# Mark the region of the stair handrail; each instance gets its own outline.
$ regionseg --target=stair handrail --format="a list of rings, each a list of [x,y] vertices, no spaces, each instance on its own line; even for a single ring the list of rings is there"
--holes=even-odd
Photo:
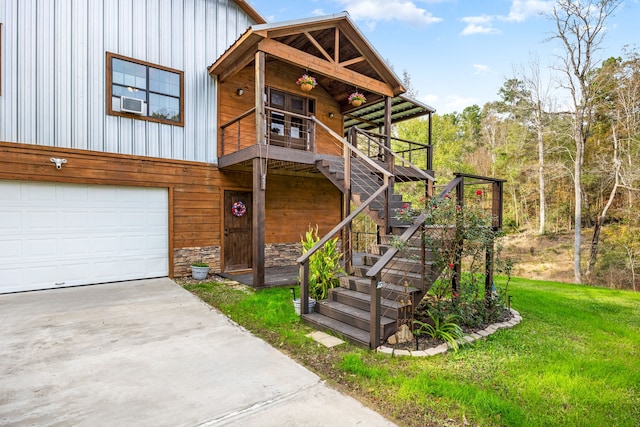
[[[415,170],[420,174],[426,179],[432,182],[436,181],[434,177],[426,172],[422,169],[415,165],[411,162],[405,159],[398,155],[389,148],[383,144],[375,140],[371,135],[378,135],[373,133],[362,130],[356,127],[353,127],[357,132],[364,135],[376,144],[377,144],[382,148],[389,154],[395,158],[408,165]],[[421,144],[427,147],[430,145]]]
[[[382,255],[378,261],[366,272],[366,275],[371,278],[376,277],[380,274],[382,270],[399,251],[397,247],[392,247]],[[412,225],[399,237],[399,241],[405,242],[409,240],[422,225],[426,218],[426,214],[423,212],[417,217],[416,217]],[[458,185],[464,179],[462,176],[458,176],[450,182],[447,185],[438,196],[434,197],[435,201],[440,201]]]
[[[323,247],[325,243],[346,226],[357,216],[379,197],[387,192],[392,174],[380,166],[334,131],[328,127],[314,116],[309,118],[326,131],[343,145],[346,149],[350,150],[360,156],[364,162],[374,170],[381,174],[383,182],[379,188],[352,212],[330,231],[326,234],[311,248],[296,260],[300,267],[300,292],[301,314],[308,314],[309,285],[309,261],[310,257]]]
[[[318,250],[333,236],[356,217],[359,214],[371,203],[386,190],[388,186],[388,182],[384,184],[363,203],[359,206],[348,216],[344,219],[329,232],[324,236],[309,250],[297,259],[297,263],[302,263],[307,262],[310,257]]]
[[[357,148],[351,144],[338,134],[322,122],[312,115],[310,117],[312,121],[327,131],[330,135],[339,140],[341,144],[348,148],[352,151],[356,153],[369,165],[388,178],[392,176],[393,174],[377,164],[366,155]]]

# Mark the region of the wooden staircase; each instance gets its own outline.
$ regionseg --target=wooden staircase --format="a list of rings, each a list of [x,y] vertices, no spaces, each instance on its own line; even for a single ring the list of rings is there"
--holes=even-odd
[[[396,217],[399,209],[411,209],[411,203],[404,201],[402,195],[395,192],[397,188],[406,188],[398,183],[425,182],[425,192],[436,201],[455,196],[458,206],[464,206],[465,180],[474,185],[490,185],[492,222],[491,227],[494,232],[502,227],[502,197],[504,180],[459,173],[436,196],[432,195],[434,179],[427,169],[418,169],[414,164],[399,156],[386,147],[374,144],[371,150],[358,148],[358,128],[351,128],[349,141],[343,141],[346,157],[322,156],[316,163],[317,169],[349,198],[351,204],[345,218],[297,260],[301,267],[301,297],[304,301],[308,297],[309,283],[309,258],[331,238],[341,235],[346,275],[340,278],[340,286],[330,290],[326,300],[316,302],[314,311],[307,314],[303,303],[301,317],[304,322],[318,329],[333,332],[357,344],[374,349],[380,345],[402,325],[411,322],[414,309],[442,273],[435,265],[436,256],[422,242],[423,234],[431,234],[431,239],[444,239],[443,245],[431,246],[452,249],[448,242],[458,244],[457,227],[461,224],[439,225],[427,225],[428,214],[421,212],[409,223],[404,223]],[[367,253],[353,254],[352,229],[355,218],[364,213],[378,226],[378,243],[369,248]],[[461,264],[459,258],[453,266],[452,289],[456,287],[459,281]],[[486,283],[491,283],[493,272],[493,261],[487,261]],[[377,154],[382,152],[394,164],[383,163]],[[426,165],[431,165],[431,151],[429,147]],[[390,245],[394,237],[400,244]]]
[[[372,246],[369,253],[355,254],[351,270],[348,275],[340,278],[340,286],[330,290],[327,300],[316,301],[314,312],[301,315],[303,321],[316,328],[338,334],[356,344],[370,347],[370,334],[371,280],[365,274],[391,246],[392,236],[401,234],[410,225],[395,218],[395,212],[412,205],[402,199],[402,194],[390,194],[388,206],[385,206],[385,195],[380,195],[367,205],[364,211],[382,230],[386,227],[386,215],[390,216],[388,223],[392,229],[392,234],[380,236],[380,243]],[[400,324],[408,322],[415,307],[430,288],[437,276],[433,271],[431,261],[427,255],[423,263],[423,249],[419,238],[414,238],[388,268],[383,269],[381,281],[375,285],[381,288],[381,314],[380,319],[381,343],[396,331]],[[350,179],[351,200],[358,206],[372,196],[383,184],[383,179],[379,174],[366,168],[363,161],[357,158],[351,158]],[[329,157],[317,161],[317,168],[341,191],[346,192],[344,159],[337,157]],[[383,168],[383,162],[376,161]],[[425,282],[423,276],[428,278]]]
[[[388,245],[381,244],[373,247],[371,253],[359,254],[362,263],[355,264],[350,275],[341,277],[339,287],[331,289],[327,299],[316,303],[315,312],[302,315],[302,319],[308,324],[319,329],[336,333],[356,344],[369,347],[370,331],[371,280],[363,275],[378,259],[380,255],[372,252],[383,252]],[[420,269],[420,260],[406,259],[402,262],[406,269],[386,269],[383,276],[381,305],[382,314],[380,320],[381,339],[385,340],[397,330],[398,326],[409,319],[413,309],[427,291],[413,285],[420,279],[414,272]]]

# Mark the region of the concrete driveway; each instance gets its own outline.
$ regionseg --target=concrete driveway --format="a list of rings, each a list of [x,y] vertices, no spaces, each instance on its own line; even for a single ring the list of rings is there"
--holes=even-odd
[[[394,425],[357,401],[328,387],[315,375],[207,306],[169,279],[154,279],[92,286],[0,295],[0,425],[110,425],[162,426],[231,425],[254,426],[387,426]]]

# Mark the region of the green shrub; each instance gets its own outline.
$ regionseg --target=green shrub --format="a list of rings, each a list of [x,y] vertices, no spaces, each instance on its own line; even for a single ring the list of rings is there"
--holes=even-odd
[[[329,289],[339,286],[339,275],[345,273],[340,263],[341,254],[338,250],[338,238],[336,237],[326,242],[321,249],[317,250],[309,259],[309,296],[317,300],[327,299]],[[320,240],[318,233],[318,226],[309,228],[302,240],[303,254],[306,253],[316,245]]]

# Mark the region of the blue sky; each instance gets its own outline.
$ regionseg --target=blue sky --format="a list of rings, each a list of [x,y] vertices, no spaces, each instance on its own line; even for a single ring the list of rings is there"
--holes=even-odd
[[[440,113],[460,112],[466,107],[473,104],[479,105],[499,99],[497,92],[507,78],[512,77],[517,70],[528,67],[534,57],[538,58],[543,78],[549,75],[548,67],[557,62],[555,55],[562,52],[557,41],[546,41],[553,32],[554,24],[542,15],[554,2],[550,0],[310,0],[294,2],[287,0],[249,0],[250,4],[270,23],[349,11],[351,18],[382,57],[392,65],[397,75],[401,77],[404,69],[410,74],[418,99],[432,106]],[[600,57],[620,56],[624,45],[640,47],[640,0],[626,0],[609,20]]]

